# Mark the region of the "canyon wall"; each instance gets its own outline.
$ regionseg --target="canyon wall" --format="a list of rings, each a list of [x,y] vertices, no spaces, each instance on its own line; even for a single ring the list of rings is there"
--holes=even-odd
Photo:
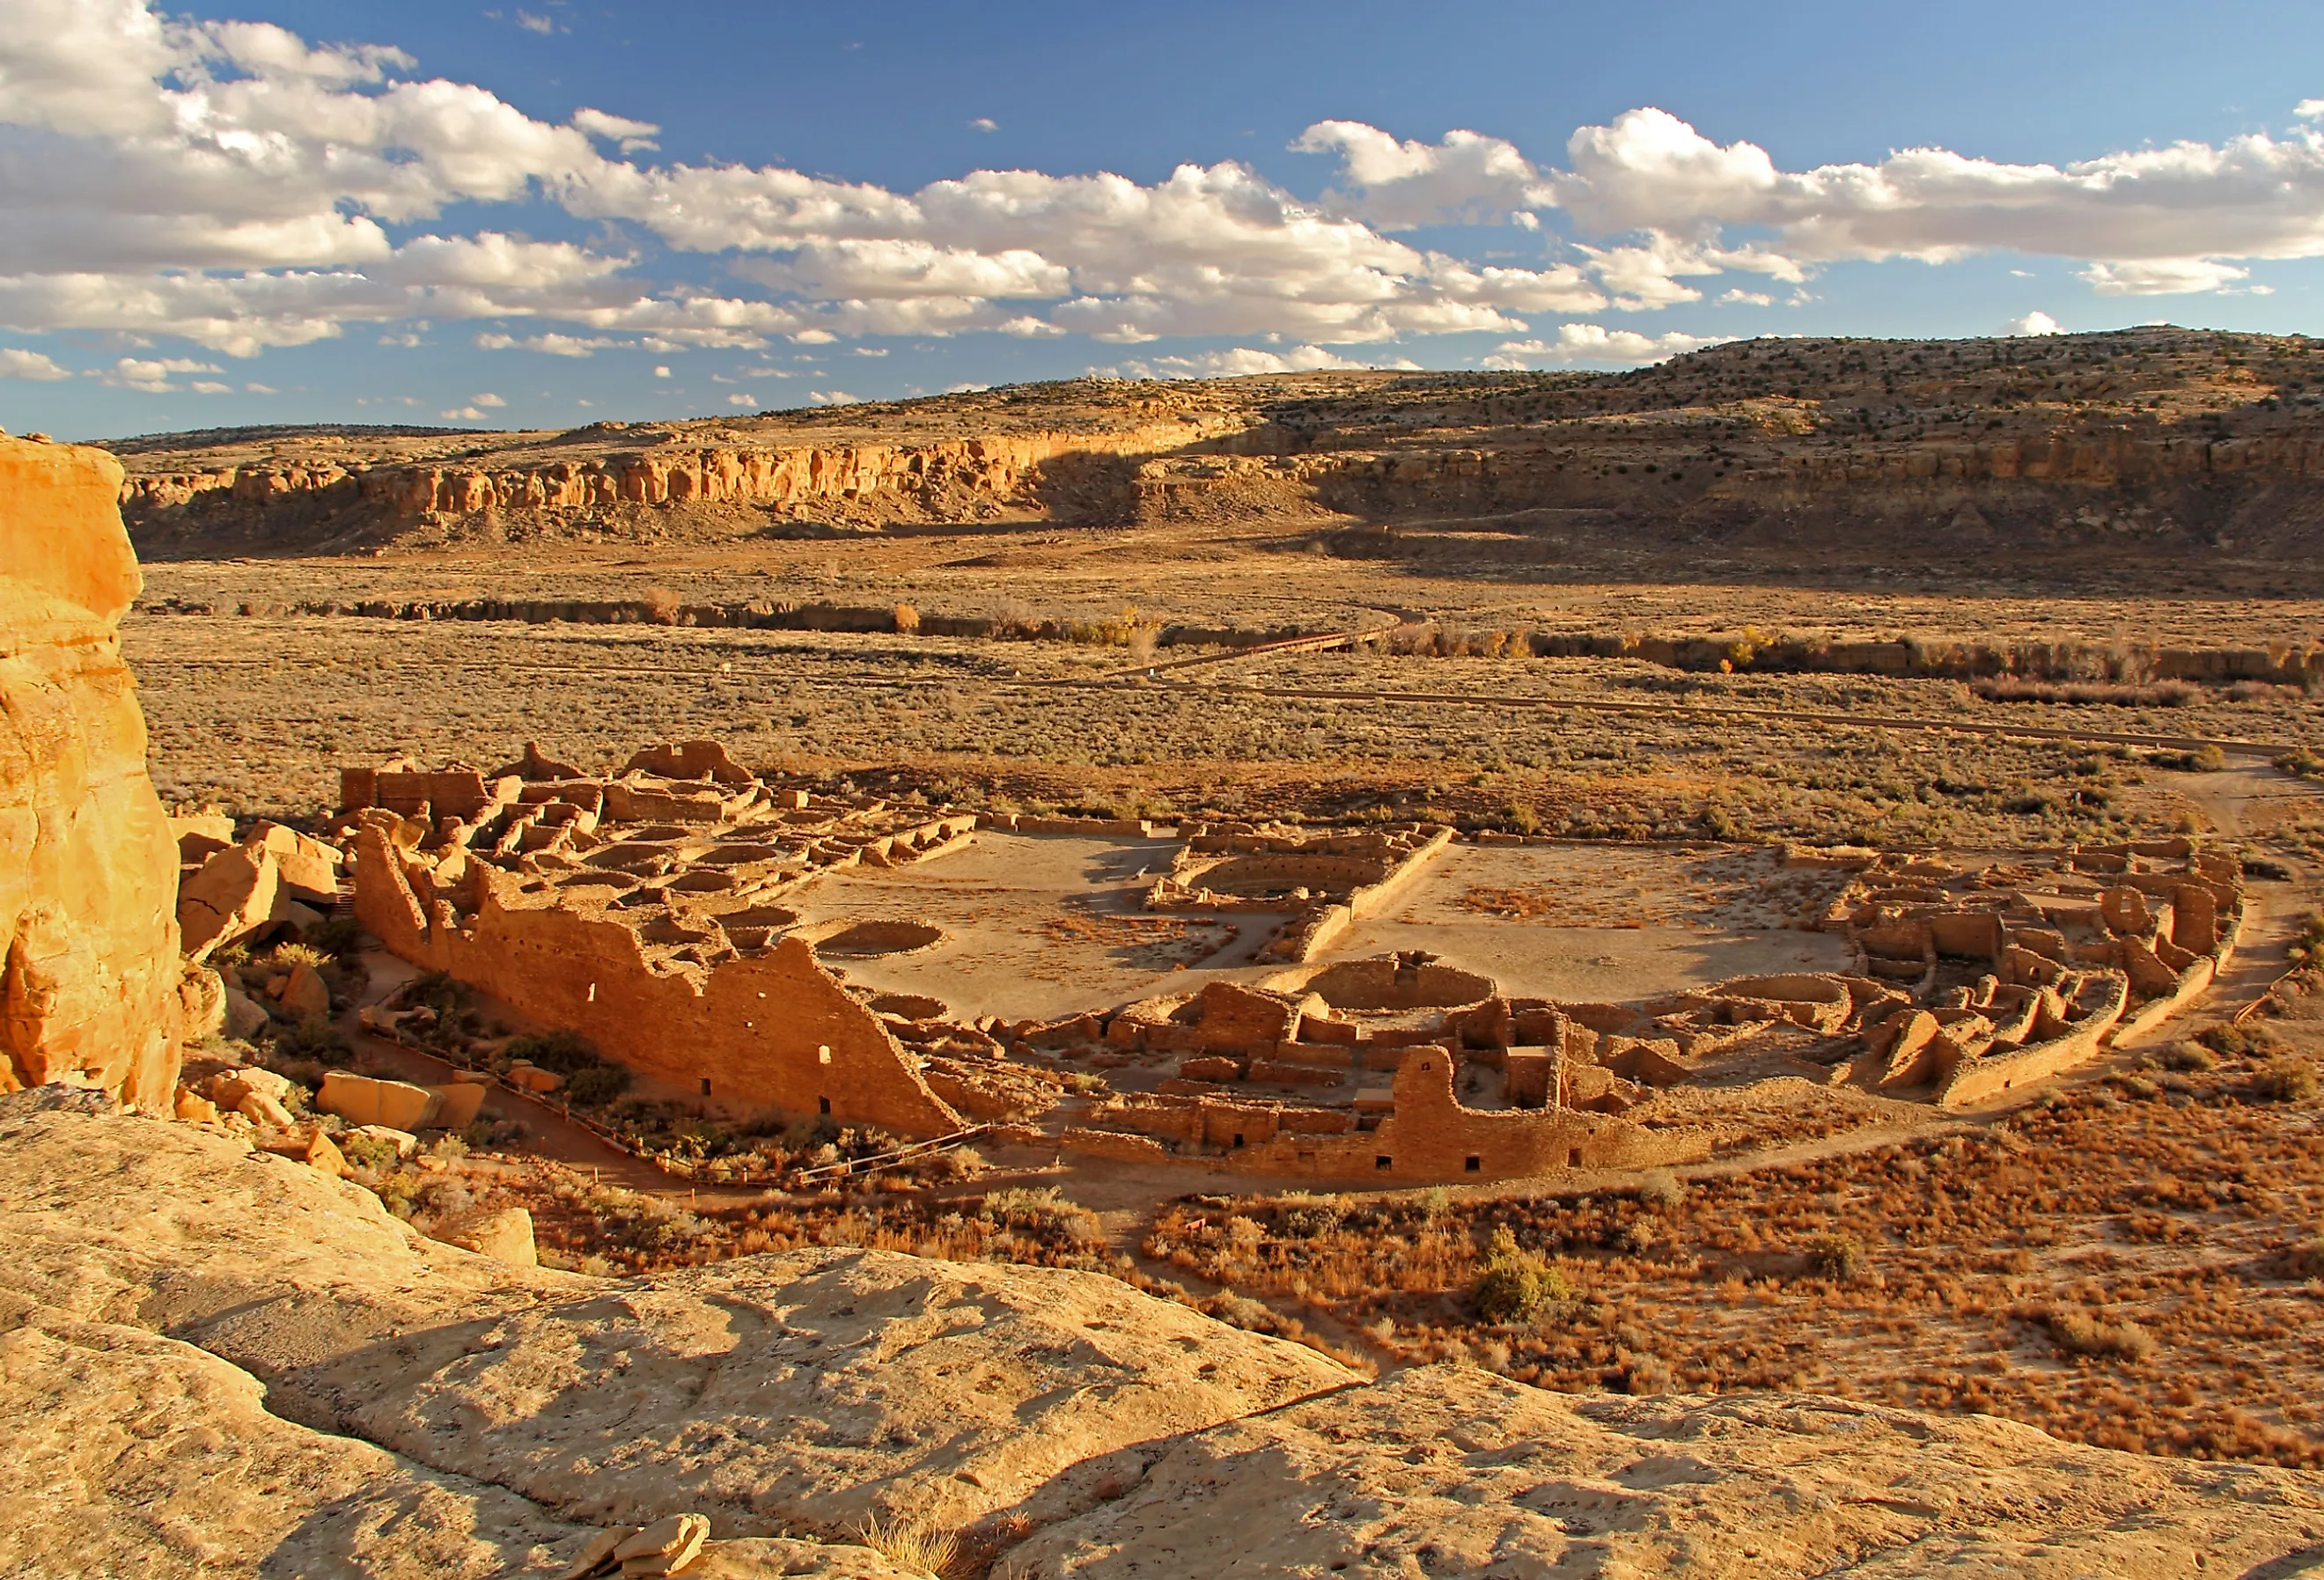
[[[142,582],[116,505],[123,473],[112,456],[92,448],[0,439],[0,1091],[58,1081],[102,1087],[139,1106],[166,1112],[174,1092],[181,1035],[188,1030],[175,910],[179,853],[145,766],[145,725],[118,642],[118,625]]]
[[[1106,463],[1185,444],[1191,430],[1171,422],[1111,432],[1041,431],[899,444],[870,443],[756,448],[661,445],[647,450],[571,455],[525,464],[475,466],[289,460],[130,476],[119,488],[121,508],[138,527],[181,518],[189,511],[249,514],[291,505],[330,513],[358,510],[388,524],[456,520],[487,512],[583,513],[629,506],[739,505],[779,512],[862,505],[894,513],[943,515],[979,505],[1038,504],[1047,496],[1064,495],[1076,511],[1100,511],[1130,496]]]

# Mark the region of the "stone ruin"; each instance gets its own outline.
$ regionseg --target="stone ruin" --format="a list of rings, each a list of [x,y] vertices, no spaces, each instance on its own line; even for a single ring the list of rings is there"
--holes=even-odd
[[[425,772],[408,762],[346,771],[341,829],[354,840],[357,917],[391,951],[451,975],[543,1025],[575,1030],[638,1074],[731,1111],[761,1107],[935,1138],[988,1124],[1011,1138],[1137,1162],[1199,1162],[1317,1181],[1434,1182],[1683,1162],[1708,1155],[1720,1134],[1715,1113],[1671,1109],[1669,1093],[1785,1078],[1947,1107],[1969,1107],[2092,1059],[2116,1036],[2150,1028],[2205,991],[2233,949],[2243,910],[2240,864],[2186,841],[2081,846],[1978,864],[1861,851],[1794,850],[1784,864],[1829,875],[1832,898],[1811,924],[1848,940],[1849,970],[1748,976],[1629,1003],[1565,1002],[1525,993],[1417,950],[1382,959],[1333,958],[1332,943],[1396,895],[1453,836],[1428,825],[1361,832],[978,815],[816,794],[762,780],[709,741],[650,748],[606,775],[527,753],[502,769]],[[936,922],[905,918],[807,922],[781,901],[834,871],[895,869],[964,849],[981,825],[1014,833],[1177,839],[1168,872],[1143,893],[1148,910],[1286,916],[1245,971],[1211,975],[1194,991],[1046,1019],[953,1018],[941,998],[850,984],[844,961],[930,947],[945,937]]]

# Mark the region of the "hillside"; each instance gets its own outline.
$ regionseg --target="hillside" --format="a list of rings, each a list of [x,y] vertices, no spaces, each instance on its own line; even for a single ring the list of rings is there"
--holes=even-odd
[[[1763,340],[1726,345],[1628,374],[1318,374],[1180,383],[1072,382],[836,409],[525,434],[318,429],[252,430],[115,444],[131,475],[124,505],[146,558],[597,542],[714,545],[750,535],[812,536],[941,524],[1155,525],[1316,536],[1341,557],[1615,563],[1716,552],[1769,568],[1879,557],[1886,549],[2069,565],[2101,547],[2114,562],[2256,556],[2280,563],[2312,547],[2324,517],[2324,364],[2313,341],[2162,328],[2093,335],[1961,341]]]

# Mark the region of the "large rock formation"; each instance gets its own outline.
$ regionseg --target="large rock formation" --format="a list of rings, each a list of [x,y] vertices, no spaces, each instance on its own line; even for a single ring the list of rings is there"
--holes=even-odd
[[[689,1575],[891,1579],[906,1574],[847,1538],[862,1515],[967,1529],[1028,1580],[1150,1575],[1652,1576],[2292,1575],[2310,1571],[2324,1536],[2324,1477],[2264,1467],[2157,1459],[2067,1445],[2015,1424],[1794,1394],[1641,1399],[1553,1394],[1471,1369],[1425,1368],[1370,1384],[1316,1354],[1214,1323],[1098,1276],[839,1249],[749,1258],[652,1279],[600,1280],[503,1264],[420,1239],[361,1189],[193,1126],[78,1111],[46,1094],[0,1099],[0,1416],[29,1427],[0,1435],[0,1568],[32,1575],[555,1573],[597,1534],[694,1511],[710,1517],[713,1543]]]
[[[145,727],[118,642],[117,624],[140,590],[141,577],[117,510],[122,467],[102,450],[0,439],[0,1090],[58,1081],[103,1087],[138,1105],[165,1110],[173,1092],[186,1009],[174,904],[180,855],[145,767]]]

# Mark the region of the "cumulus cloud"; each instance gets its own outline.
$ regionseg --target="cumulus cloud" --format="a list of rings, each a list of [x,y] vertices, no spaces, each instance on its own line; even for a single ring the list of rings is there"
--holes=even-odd
[[[88,371],[108,386],[151,393],[180,393],[186,386],[171,382],[172,375],[224,371],[216,365],[188,358],[160,358],[147,359],[122,357],[111,368]]]
[[[1572,364],[1640,365],[1726,341],[1726,337],[1700,337],[1674,331],[1653,337],[1629,329],[1609,329],[1596,324],[1570,323],[1560,326],[1554,340],[1531,339],[1504,343],[1481,362],[1484,367],[1513,371]]]
[[[503,398],[495,393],[485,393],[472,395],[471,403],[476,407],[490,408],[504,407],[507,402]]]
[[[2245,271],[2222,260],[2324,256],[2324,134],[2304,128],[2282,139],[2254,132],[2215,145],[2191,142],[2106,154],[2064,164],[1997,162],[1933,147],[1900,150],[1877,164],[1845,163],[1785,172],[1762,148],[1745,141],[1719,145],[1666,111],[1644,107],[1574,133],[1567,146],[1571,168],[1550,179],[1559,202],[1582,227],[1600,233],[1640,232],[1683,248],[1708,246],[1728,226],[1762,227],[1774,235],[1760,261],[1766,273],[1836,261],[1904,258],[1942,263],[1977,252],[2008,250],[2086,261],[2092,285],[2116,294],[2215,290],[2245,278]],[[1751,265],[1711,253],[1722,269]]]
[[[2001,334],[2013,337],[2052,336],[2061,332],[2061,327],[2056,319],[2046,312],[2036,310],[2006,322],[2002,328]]]
[[[15,378],[42,382],[52,382],[69,378],[73,374],[44,353],[19,347],[0,347],[0,377]]]
[[[1090,370],[1097,376],[1138,378],[1191,379],[1315,371],[1386,368],[1414,370],[1417,365],[1404,359],[1382,362],[1349,359],[1317,345],[1302,345],[1284,353],[1249,346],[1131,361],[1111,367]]]
[[[635,341],[606,337],[575,337],[551,331],[522,338],[498,332],[483,332],[474,337],[474,344],[484,349],[518,349],[571,358],[587,358],[600,349],[635,346]]]
[[[1363,123],[1334,120],[1310,125],[1290,146],[1299,152],[1338,154],[1341,163],[1341,183],[1325,198],[1328,208],[1391,231],[1448,222],[1495,222],[1555,203],[1554,192],[1511,143],[1467,130],[1452,130],[1437,143],[1405,141]]]
[[[817,406],[835,406],[860,403],[861,398],[844,391],[831,390],[827,391],[810,391],[809,399],[811,403]]]
[[[770,166],[658,162],[657,125],[592,106],[548,122],[474,84],[430,75],[393,44],[317,45],[275,24],[171,17],[149,0],[13,0],[0,14],[0,326],[23,333],[88,331],[245,357],[375,324],[385,344],[417,344],[413,320],[484,322],[478,346],[574,357],[620,346],[660,353],[896,336],[1081,334],[1126,346],[1181,336],[1346,346],[1479,331],[1546,349],[1497,355],[1621,360],[1662,354],[1666,337],[1575,345],[1535,337],[1535,317],[1654,311],[1692,302],[1759,307],[1833,262],[1911,259],[1934,263],[1997,249],[2069,259],[2094,293],[2122,296],[2250,290],[2255,262],[2324,255],[2324,100],[2302,101],[2293,131],[2110,152],[2061,164],[1999,162],[1935,147],[1792,171],[1747,139],[1720,143],[1666,110],[1642,106],[1572,134],[1561,157],[1471,129],[1416,140],[1353,120],[1316,121],[1291,146],[1333,162],[1317,197],[1301,197],[1239,162],[1187,163],[1148,183],[1105,172],[976,170],[907,191]],[[597,225],[592,245],[524,240],[512,214],[529,204]],[[1518,253],[1483,259],[1407,232],[1491,224]],[[670,252],[720,255],[728,281],[702,285],[700,266],[655,275]]]
[[[741,407],[754,407],[759,403],[754,396],[746,393],[738,393],[728,395],[727,399],[728,404]]]

